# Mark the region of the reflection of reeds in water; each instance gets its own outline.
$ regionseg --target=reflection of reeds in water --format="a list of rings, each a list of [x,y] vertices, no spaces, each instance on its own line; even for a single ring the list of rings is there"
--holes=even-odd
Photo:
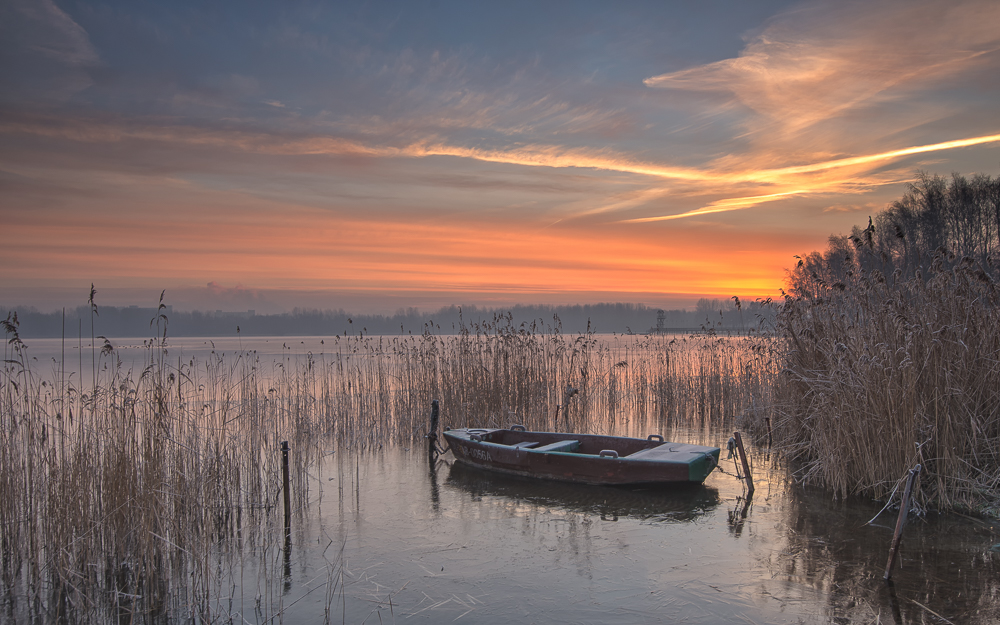
[[[769,549],[768,574],[760,576],[777,583],[767,591],[786,601],[799,596],[800,589],[810,587],[827,591],[825,610],[816,610],[823,622],[864,623],[933,623],[994,624],[998,622],[998,564],[986,552],[983,537],[990,523],[951,515],[929,515],[927,522],[908,525],[904,539],[906,563],[888,584],[881,578],[897,514],[883,510],[879,515],[879,505],[866,498],[846,498],[833,502],[827,489],[797,488],[798,496],[785,498],[783,530],[764,539],[778,538],[778,542]]]
[[[742,409],[767,404],[769,366],[750,339],[688,339],[576,336],[512,325],[508,317],[464,330],[456,336],[340,337],[325,340],[328,352],[261,363],[252,352],[227,359],[215,353],[205,362],[172,362],[161,339],[150,342],[147,363],[140,373],[123,369],[110,345],[99,354],[99,371],[88,393],[73,385],[54,385],[31,369],[13,325],[0,390],[0,515],[3,595],[7,617],[91,621],[134,616],[144,621],[166,613],[174,618],[229,619],[253,608],[259,619],[280,613],[283,607],[279,440],[291,440],[293,509],[300,515],[308,503],[308,469],[324,442],[357,449],[417,440],[425,433],[430,399],[441,399],[443,424],[504,427],[516,421],[532,428],[626,433],[645,426],[717,425]],[[243,589],[256,586],[252,597]]]

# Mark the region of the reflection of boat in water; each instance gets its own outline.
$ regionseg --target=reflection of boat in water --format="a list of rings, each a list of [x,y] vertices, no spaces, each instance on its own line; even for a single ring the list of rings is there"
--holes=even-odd
[[[624,517],[663,522],[684,522],[697,518],[719,505],[720,497],[717,490],[697,483],[669,486],[622,487],[616,486],[597,486],[532,479],[496,473],[454,462],[451,466],[445,485],[468,493],[474,497],[491,496],[505,497],[530,505],[560,508],[598,515],[605,519],[614,520]]]
[[[665,442],[662,436],[652,435],[645,439],[597,435],[525,431],[524,426],[513,426],[509,429],[463,429],[445,430],[443,434],[456,458],[459,462],[502,473],[589,484],[621,485],[636,484],[678,484],[703,482],[719,462],[720,448],[679,443]]]

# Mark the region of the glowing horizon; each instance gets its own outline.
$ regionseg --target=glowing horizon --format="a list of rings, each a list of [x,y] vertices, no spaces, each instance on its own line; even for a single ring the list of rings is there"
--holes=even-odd
[[[993,173],[1000,154],[994,73],[1000,66],[1000,6],[981,1],[852,5],[777,1],[750,7],[734,2],[709,33],[692,26],[707,19],[701,8],[587,6],[571,15],[546,7],[526,26],[503,32],[515,10],[483,6],[452,11],[389,3],[379,13],[359,4],[347,12],[271,8],[212,26],[209,12],[121,5],[104,13],[45,0],[37,4],[15,2],[6,10],[5,94],[0,102],[0,175],[5,240],[0,305],[54,306],[76,301],[92,281],[116,303],[131,305],[167,288],[178,308],[217,308],[227,301],[249,301],[265,312],[303,305],[386,312],[401,305],[623,301],[687,308],[700,297],[766,298],[777,294],[794,255],[822,248],[830,234],[842,234],[899,197],[917,173]]]

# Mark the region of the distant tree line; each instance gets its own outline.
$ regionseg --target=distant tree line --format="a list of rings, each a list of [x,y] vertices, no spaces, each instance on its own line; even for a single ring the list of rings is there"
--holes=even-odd
[[[533,325],[540,330],[558,329],[568,333],[645,333],[656,330],[658,310],[642,304],[603,303],[590,305],[534,306],[519,305],[507,308],[489,308],[448,306],[434,312],[422,312],[414,308],[402,309],[391,315],[352,314],[342,310],[316,310],[296,308],[290,313],[259,315],[252,312],[181,312],[168,306],[161,312],[157,308],[97,306],[93,319],[95,335],[109,337],[152,337],[156,332],[153,322],[160,312],[167,317],[168,336],[235,336],[238,332],[244,336],[276,336],[389,335],[430,332],[437,334],[458,333],[463,325],[468,328],[490,321],[499,315],[511,315],[514,325]],[[673,331],[699,331],[703,329],[738,331],[758,327],[762,318],[772,314],[769,309],[756,302],[737,310],[735,300],[701,299],[694,310],[663,310],[664,328]],[[87,305],[65,310],[65,324],[62,311],[43,312],[33,309],[13,309],[0,307],[0,318],[17,313],[20,337],[56,338],[63,336],[91,335],[92,308]]]

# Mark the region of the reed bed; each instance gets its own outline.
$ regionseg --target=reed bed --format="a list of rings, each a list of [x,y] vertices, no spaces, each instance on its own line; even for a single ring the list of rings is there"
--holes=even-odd
[[[100,353],[105,364],[88,393],[42,379],[28,365],[24,347],[15,335],[4,369],[0,450],[0,515],[4,612],[9,619],[78,622],[155,619],[159,616],[210,621],[218,614],[236,615],[222,605],[231,602],[246,563],[266,571],[281,550],[277,510],[281,481],[277,441],[290,438],[298,451],[295,495],[300,505],[308,495],[302,471],[314,449],[288,388],[266,384],[251,359],[168,364],[165,349],[151,346],[149,360],[139,373],[122,369],[110,347]],[[276,613],[280,600],[279,575],[265,578],[247,603],[268,615]]]
[[[947,270],[938,265],[926,280],[919,275],[903,281],[898,274],[886,277],[876,270],[856,272],[820,297],[806,295],[788,300],[780,320],[788,339],[785,373],[777,390],[775,435],[801,464],[800,477],[827,485],[839,493],[860,492],[881,499],[889,498],[909,468],[919,463],[923,468],[919,499],[924,505],[945,509],[972,509],[997,514],[1000,491],[1000,293],[994,281],[970,258]]]
[[[326,338],[322,354],[286,355],[266,363],[250,351],[183,362],[172,359],[164,337],[147,342],[148,355],[141,371],[124,367],[110,343],[92,355],[97,371],[86,390],[57,371],[49,380],[31,368],[27,350],[10,322],[0,401],[0,539],[3,609],[8,620],[36,619],[81,622],[181,620],[263,622],[281,618],[283,554],[287,557],[281,513],[280,440],[292,443],[292,508],[301,516],[310,506],[309,472],[329,445],[354,453],[388,444],[412,444],[424,438],[431,399],[441,400],[443,425],[491,427],[521,423],[532,429],[589,431],[639,435],[679,427],[730,428],[735,415],[770,405],[775,370],[765,338],[562,335],[556,319],[550,327],[514,325],[509,317],[498,316],[492,322],[461,328],[457,335],[436,335],[431,326],[420,336],[374,337],[361,335]],[[339,579],[331,561],[329,584]]]
[[[323,356],[323,407],[337,407],[323,421],[334,424],[338,440],[367,445],[382,441],[415,442],[426,434],[427,409],[432,399],[440,399],[442,424],[452,427],[505,427],[517,423],[534,430],[616,433],[628,435],[649,427],[730,427],[738,416],[747,416],[756,411],[764,414],[773,403],[772,390],[778,364],[770,336],[735,337],[706,334],[689,336],[563,335],[556,323],[540,329],[539,324],[515,326],[509,317],[499,316],[491,322],[460,328],[458,335],[438,335],[428,331],[418,337],[367,337],[335,338],[334,352]]]

